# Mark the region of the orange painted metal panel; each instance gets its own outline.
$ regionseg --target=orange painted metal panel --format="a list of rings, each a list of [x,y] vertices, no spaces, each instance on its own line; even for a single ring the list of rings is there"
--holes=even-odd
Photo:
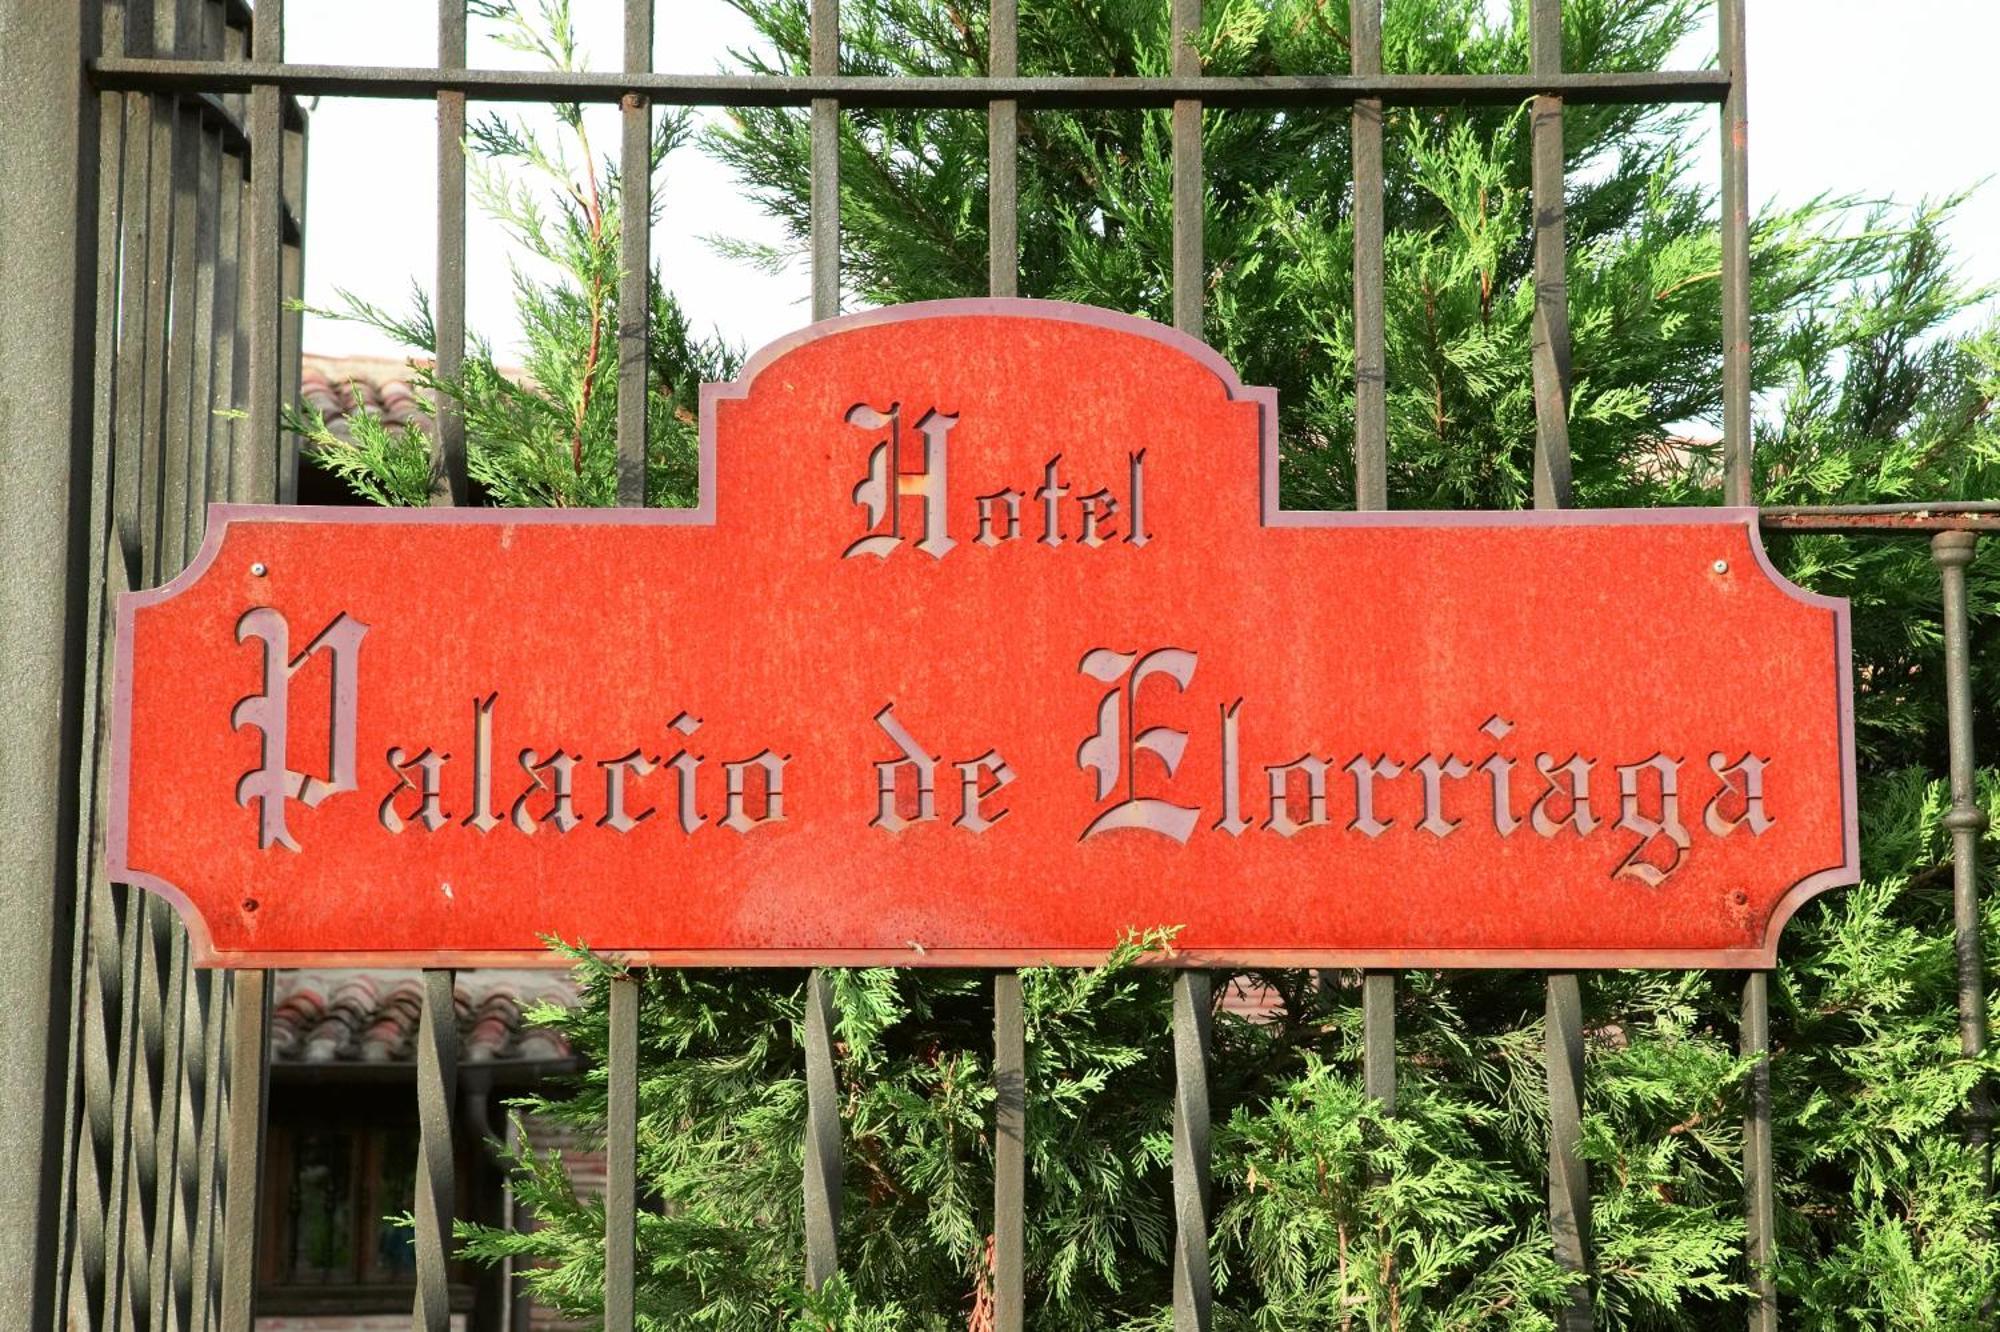
[[[1769,965],[1783,921],[1813,892],[1857,877],[1846,606],[1777,577],[1748,510],[1333,514],[1277,508],[1275,402],[1197,342],[1138,319],[1056,303],[988,299],[893,308],[819,324],[760,353],[737,382],[704,390],[702,506],[691,512],[216,508],[198,560],[171,585],[120,600],[111,860],[115,875],[175,898],[208,965],[549,963],[549,934],[655,963],[1010,964],[1096,961],[1127,928],[1180,925],[1176,961],[1191,965]]]

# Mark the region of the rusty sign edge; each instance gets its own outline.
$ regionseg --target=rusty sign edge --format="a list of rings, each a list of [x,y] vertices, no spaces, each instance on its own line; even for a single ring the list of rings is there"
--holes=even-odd
[[[1744,506],[1531,510],[1292,510],[1279,507],[1275,388],[1245,385],[1226,357],[1197,338],[1138,316],[1067,302],[1017,298],[967,298],[884,307],[811,324],[764,346],[747,360],[736,380],[701,385],[697,505],[691,508],[402,508],[211,503],[201,547],[178,575],[159,587],[117,594],[110,803],[104,834],[107,875],[168,900],[187,929],[194,965],[243,967],[431,965],[560,968],[568,964],[547,950],[385,952],[219,951],[193,900],[173,882],[127,864],[133,620],[139,610],[169,601],[201,579],[217,559],[231,523],[328,523],[355,527],[383,525],[715,526],[715,402],[746,397],[760,373],[802,346],[850,331],[912,320],[986,316],[1080,323],[1150,338],[1172,348],[1216,375],[1229,399],[1258,403],[1261,527],[1366,529],[1681,525],[1741,527],[1763,576],[1784,595],[1834,616],[1834,669],[1839,708],[1843,860],[1799,879],[1775,902],[1757,948],[1712,950],[1578,949],[1173,950],[1148,956],[1148,963],[1192,968],[1325,967],[1764,969],[1774,967],[1781,931],[1801,906],[1825,890],[1858,883],[1860,866],[1849,601],[1810,591],[1788,580],[1769,559],[1755,508]],[[853,949],[615,950],[635,966],[882,966],[973,967],[1100,964],[1113,945],[1102,950],[964,949]],[[1174,923],[1132,922],[1134,928]]]

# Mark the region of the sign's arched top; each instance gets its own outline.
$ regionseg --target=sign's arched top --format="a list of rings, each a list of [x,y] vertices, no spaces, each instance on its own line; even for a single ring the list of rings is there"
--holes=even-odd
[[[775,343],[701,398],[701,506],[678,511],[216,509],[198,561],[170,586],[120,599],[109,855],[115,876],[173,896],[211,965],[557,963],[540,944],[550,934],[651,963],[1003,965],[1094,962],[1128,929],[1179,925],[1177,960],[1190,965],[1769,965],[1784,921],[1807,896],[1857,875],[1846,607],[1776,576],[1748,510],[1333,514],[1279,509],[1276,401],[1196,340],[1130,316],[1056,303],[991,299],[894,307],[827,322]]]

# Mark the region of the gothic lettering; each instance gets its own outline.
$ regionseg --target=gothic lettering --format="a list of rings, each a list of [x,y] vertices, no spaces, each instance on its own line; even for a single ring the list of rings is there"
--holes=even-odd
[[[1125,682],[1106,693],[1099,704],[1097,730],[1078,747],[1078,766],[1095,774],[1096,800],[1103,801],[1112,796],[1123,776],[1125,796],[1097,816],[1082,833],[1084,839],[1121,828],[1148,829],[1185,844],[1199,816],[1199,809],[1137,794],[1137,761],[1142,751],[1155,755],[1170,778],[1179,769],[1188,734],[1168,727],[1138,728],[1136,718],[1142,683],[1152,675],[1162,675],[1185,691],[1192,681],[1197,654],[1183,649],[1161,648],[1142,655],[1095,649],[1085,655],[1078,669],[1103,683]],[[1135,717],[1128,737],[1123,717]]]
[[[358,700],[358,653],[368,627],[342,613],[329,622],[295,658],[289,655],[289,626],[283,615],[271,607],[257,607],[245,613],[237,623],[236,637],[239,644],[255,637],[262,645],[263,692],[238,701],[231,714],[232,728],[257,730],[261,738],[259,766],[244,774],[237,784],[236,799],[243,806],[258,802],[258,844],[260,851],[277,845],[296,852],[299,848],[286,824],[285,801],[292,798],[312,809],[332,795],[356,789],[355,735]],[[331,716],[326,778],[289,769],[287,746],[291,679],[312,656],[323,652],[330,658]]]

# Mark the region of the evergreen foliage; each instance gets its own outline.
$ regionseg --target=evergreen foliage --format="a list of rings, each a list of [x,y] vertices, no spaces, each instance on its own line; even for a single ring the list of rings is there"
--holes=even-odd
[[[522,119],[491,113],[470,125],[466,144],[474,198],[528,262],[513,265],[512,279],[526,355],[518,369],[503,368],[486,339],[472,335],[458,376],[439,375],[434,360],[414,362],[412,382],[427,397],[452,403],[465,419],[468,473],[481,499],[516,506],[607,506],[617,502],[616,300],[620,273],[620,171],[613,157],[596,158],[580,105],[556,104],[554,134]],[[648,505],[686,508],[697,500],[697,414],[700,383],[732,378],[740,358],[717,339],[698,337],[655,272],[649,283],[650,369],[646,483]],[[343,439],[316,409],[292,410],[286,425],[305,440],[316,461],[374,504],[424,506],[438,485],[426,431],[390,427],[374,412],[351,413]],[[546,0],[532,14],[496,0],[468,0],[468,13],[488,21],[500,42],[560,69],[580,70],[582,56],[567,0]],[[417,285],[409,311],[397,314],[342,291],[339,306],[314,313],[365,324],[434,359],[437,337],[428,295]],[[684,110],[656,116],[650,152],[655,181],[668,154],[686,140],[692,118]]]
[[[1780,1286],[1788,1325],[1813,1329],[1972,1329],[2000,1288],[1996,1216],[1959,1134],[1969,1088],[1993,1067],[1958,1055],[1936,574],[1921,539],[1772,538],[1773,559],[1799,583],[1853,599],[1865,883],[1815,899],[1790,923],[1772,986]],[[914,1332],[983,1327],[991,1185],[990,994],[984,976],[952,972],[836,972],[845,1164],[841,1280],[802,1290],[802,998],[799,972],[657,971],[640,986],[640,1309],[646,1327]],[[1550,1328],[1565,1287],[1547,1238],[1541,978],[1521,973],[1403,973],[1398,990],[1400,1112],[1389,1119],[1360,1092],[1360,991],[1353,976],[1268,972],[1279,1007],[1267,1022],[1217,1016],[1214,1069],[1217,1328],[1230,1330]],[[1985,296],[1957,280],[1940,236],[1946,203],[1901,213],[1835,200],[1760,216],[1753,227],[1759,499],[1768,504],[1972,498],[2000,493],[2000,332]],[[1526,111],[1391,109],[1386,127],[1391,494],[1398,507],[1519,506],[1527,499],[1533,439]],[[1720,412],[1719,254],[1713,193],[1688,170],[1691,112],[1570,106],[1566,119],[1576,494],[1582,504],[1717,503],[1717,457],[1683,430]],[[1588,1038],[1585,1145],[1591,1168],[1598,1323],[1614,1328],[1735,1329],[1744,1320],[1741,1124],[1748,1064],[1736,1055],[1740,975],[1598,971],[1583,978]],[[1170,985],[1143,957],[1171,946],[1170,922],[1137,922],[1102,970],[1027,972],[1030,1325],[1045,1332],[1169,1327]],[[1351,502],[1353,334],[1345,110],[1207,113],[1207,340],[1280,396],[1286,503],[1337,508]],[[609,503],[610,379],[589,392],[588,347],[616,267],[615,218],[549,149],[488,125],[470,143],[488,162],[540,172],[558,183],[558,212],[544,218],[517,187],[489,184],[480,196],[567,276],[553,287],[519,278],[536,387],[503,386],[483,345],[460,383],[431,385],[466,404],[481,482],[498,502]],[[1159,113],[1030,114],[1022,123],[1022,291],[1166,317],[1170,236],[1167,119]],[[985,290],[984,117],[960,112],[851,110],[842,117],[843,263],[850,304],[964,295]],[[514,1157],[520,1196],[545,1225],[527,1236],[461,1227],[471,1254],[538,1258],[537,1294],[586,1319],[600,1310],[602,1204],[576,1193],[555,1157]],[[1164,73],[1167,7],[1154,0],[1023,4],[1024,73]],[[1210,73],[1334,73],[1347,68],[1344,7],[1297,0],[1212,0],[1201,44]],[[842,64],[852,73],[977,74],[985,61],[984,17],[939,0],[847,0]],[[1483,0],[1389,0],[1384,27],[1388,70],[1472,73],[1526,68],[1525,6],[1495,18]],[[1567,69],[1661,68],[1710,18],[1695,0],[1567,0]],[[725,376],[734,354],[694,337],[656,281],[655,498],[683,497],[694,375]],[[796,112],[751,109],[706,140],[804,245],[808,132]],[[354,445],[322,437],[323,456],[379,502],[423,502],[422,440],[357,427]],[[2000,754],[2000,562],[1989,544],[1971,570],[1980,753]],[[735,0],[764,38],[746,70],[803,73],[808,21],[803,0]],[[539,1013],[589,1056],[606,1048],[608,961],[577,951],[584,1005]],[[602,1068],[527,1108],[594,1134],[604,1125]],[[423,308],[402,324],[358,305],[351,312],[429,346]],[[2000,928],[1991,843],[1984,882],[1988,951]],[[2000,819],[2000,773],[1985,771],[1981,804]],[[1731,671],[1690,642],[1681,669]],[[542,30],[563,29],[562,0],[543,0]],[[581,419],[586,466],[563,471]],[[765,263],[794,257],[720,244]],[[687,132],[668,117],[662,154]]]

